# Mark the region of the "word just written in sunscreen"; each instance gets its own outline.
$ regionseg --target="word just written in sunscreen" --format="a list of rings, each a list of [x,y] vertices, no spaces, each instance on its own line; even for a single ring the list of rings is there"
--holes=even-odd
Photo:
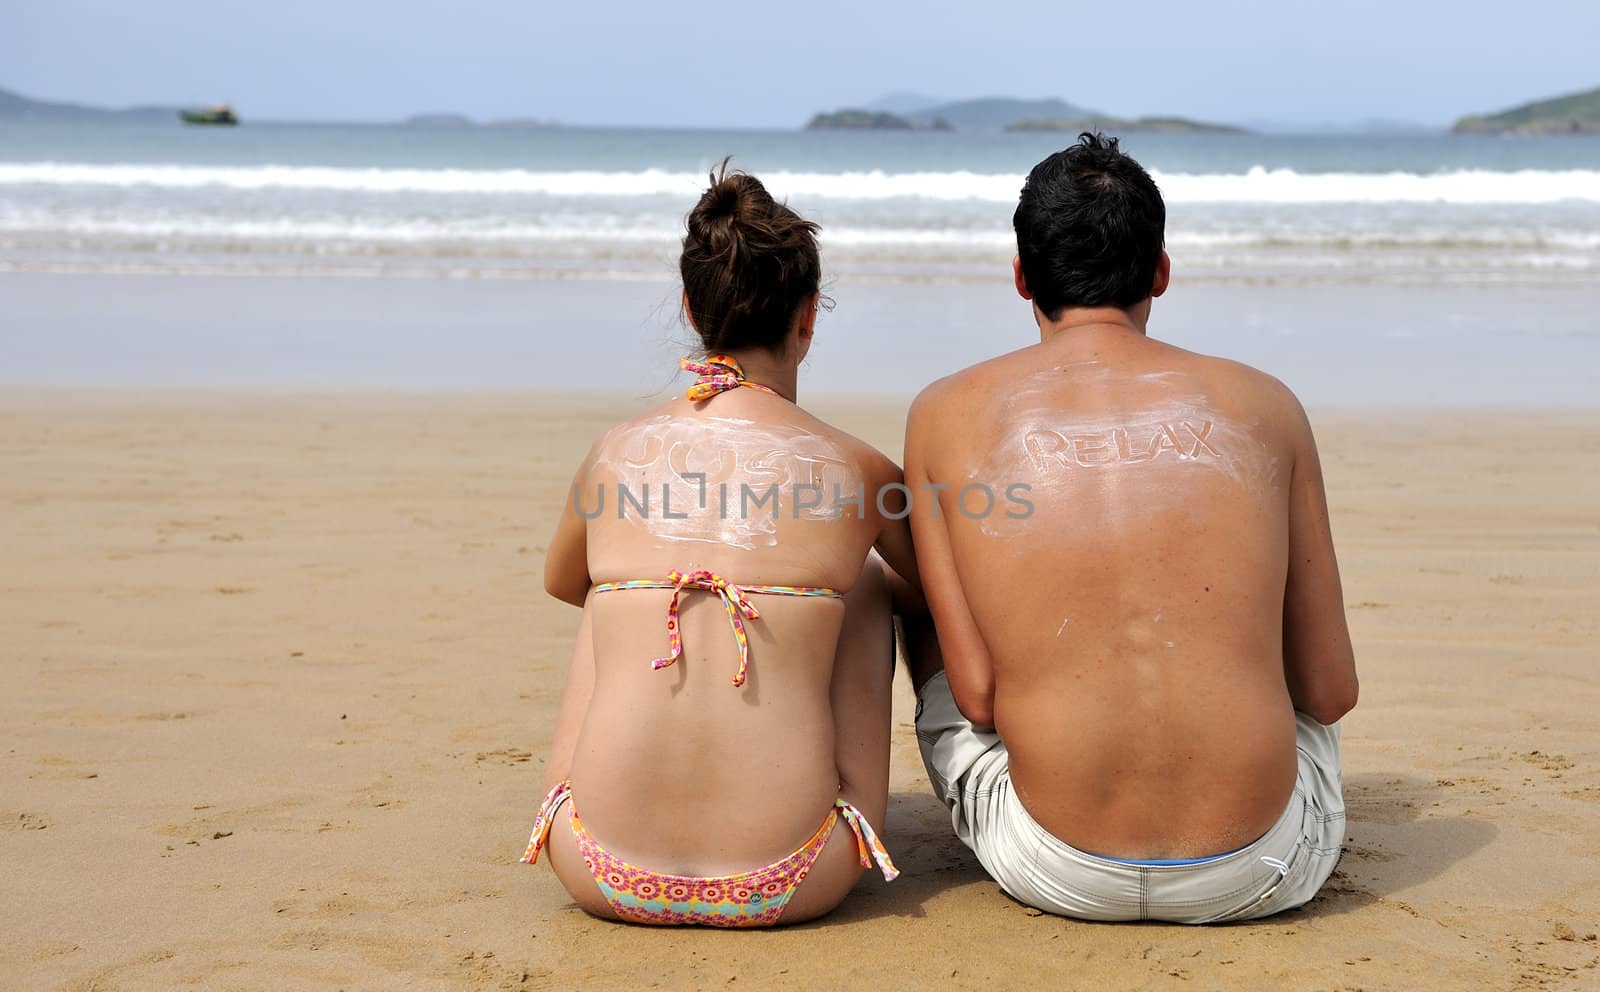
[[[862,482],[853,461],[832,441],[803,429],[772,426],[736,418],[684,418],[662,415],[619,428],[602,443],[594,465],[599,477],[615,477],[617,514],[645,527],[658,539],[734,545],[746,549],[777,544],[776,514],[727,512],[729,484],[755,482],[761,491],[803,488],[855,490]],[[811,519],[829,515],[820,511],[820,501],[792,500],[790,506],[797,517]],[[711,489],[719,497],[719,513],[706,513]],[[656,490],[658,512],[649,510],[651,489]],[[579,501],[580,514],[591,520],[601,508],[591,515]],[[597,499],[604,500],[605,486],[600,484]],[[625,513],[630,501],[637,512]],[[744,494],[735,493],[735,504]]]
[[[802,484],[850,489],[861,483],[853,461],[830,440],[799,428],[784,429],[731,418],[685,419],[663,416],[642,422],[614,437],[597,463],[610,465],[623,480],[634,483],[690,481],[729,482],[738,479],[783,488]]]

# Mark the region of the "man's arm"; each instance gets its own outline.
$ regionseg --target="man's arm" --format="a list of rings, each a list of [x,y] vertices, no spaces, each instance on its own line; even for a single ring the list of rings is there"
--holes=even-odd
[[[971,614],[956,567],[946,521],[928,471],[926,455],[937,417],[925,392],[914,403],[908,417],[905,456],[905,480],[912,493],[911,529],[923,591],[933,617],[947,677],[958,709],[974,725],[985,730],[993,727],[994,676],[991,655]]]
[[[1336,722],[1357,704],[1358,684],[1352,646],[1346,622],[1342,590],[1331,532],[1323,477],[1313,434],[1303,408],[1291,395],[1288,425],[1294,456],[1289,495],[1289,556],[1283,618],[1283,652],[1286,683],[1295,708],[1326,725]]]

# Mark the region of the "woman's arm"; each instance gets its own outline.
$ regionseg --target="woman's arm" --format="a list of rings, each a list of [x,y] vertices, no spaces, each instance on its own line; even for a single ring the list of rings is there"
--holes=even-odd
[[[595,669],[592,634],[592,594],[580,601],[583,611],[573,650],[566,682],[553,733],[546,773],[545,791],[569,778],[577,741],[587,714],[594,687]]]
[[[901,469],[886,457],[874,452],[878,460],[875,471],[868,473],[872,484],[865,496],[867,504],[863,511],[878,522],[879,529],[874,548],[902,582],[891,584],[900,587],[895,596],[897,605],[906,601],[906,593],[914,593],[916,599],[921,599],[921,583],[909,517],[909,502]]]
[[[587,521],[577,513],[577,501],[581,495],[587,506],[601,496],[584,489],[589,473],[590,460],[586,459],[579,469],[567,494],[567,500],[549,544],[545,562],[544,584],[548,594],[571,605],[582,606],[592,584],[587,562]]]

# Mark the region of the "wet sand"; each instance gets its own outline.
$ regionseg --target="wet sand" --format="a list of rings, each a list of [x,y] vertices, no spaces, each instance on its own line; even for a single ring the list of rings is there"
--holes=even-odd
[[[668,386],[695,338],[679,318],[680,289],[668,267],[655,279],[533,279],[9,273],[0,257],[0,382],[127,388],[186,386],[301,389],[506,390],[591,389],[632,396],[655,394]],[[1193,284],[1179,277],[1154,308],[1150,334],[1182,348],[1224,356],[1273,372],[1310,405],[1415,408],[1600,408],[1591,370],[1600,366],[1600,281],[1591,286],[1443,286]],[[871,283],[847,274],[824,282],[837,307],[820,315],[801,386],[863,397],[912,394],[937,377],[1038,340],[1029,305],[1018,299],[1005,264],[987,281]]]
[[[542,550],[571,471],[596,432],[635,401],[503,394],[74,391],[0,389],[0,724],[0,847],[7,895],[0,903],[0,988],[101,989],[1057,988],[1582,989],[1600,984],[1600,647],[1600,413],[1315,413],[1364,690],[1345,730],[1348,851],[1329,888],[1308,908],[1263,922],[1210,929],[1077,923],[1040,915],[1004,897],[957,841],[928,790],[909,725],[913,700],[901,675],[887,840],[905,874],[892,885],[868,875],[842,909],[819,923],[768,933],[661,931],[596,923],[576,911],[547,869],[519,866],[577,612],[542,596]],[[816,408],[892,453],[898,450],[903,402],[850,400]]]

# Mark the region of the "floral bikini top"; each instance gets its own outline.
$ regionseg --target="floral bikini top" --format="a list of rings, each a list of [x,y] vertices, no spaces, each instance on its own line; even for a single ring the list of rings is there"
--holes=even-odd
[[[824,587],[773,585],[737,585],[711,571],[702,569],[685,572],[673,569],[664,580],[643,579],[601,583],[593,587],[596,593],[640,589],[673,589],[667,610],[666,621],[669,651],[665,657],[653,659],[652,670],[659,670],[672,666],[683,654],[679,618],[681,593],[687,589],[711,591],[724,603],[733,636],[739,648],[740,664],[731,683],[737,687],[745,683],[749,660],[749,641],[744,621],[760,619],[760,614],[748,598],[750,594],[801,597],[842,598],[842,592]],[[696,402],[703,402],[724,391],[744,387],[779,395],[769,387],[746,380],[738,362],[730,356],[717,353],[702,363],[685,358],[679,362],[684,370],[696,373],[697,379],[686,392],[686,398]]]

